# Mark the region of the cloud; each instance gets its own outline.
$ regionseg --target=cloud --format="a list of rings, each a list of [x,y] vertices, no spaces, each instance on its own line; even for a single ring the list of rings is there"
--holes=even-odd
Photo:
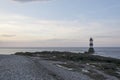
[[[1,16],[0,21],[1,21],[0,24],[0,33],[2,36],[0,36],[1,37],[3,41],[27,41],[42,40],[59,39],[61,39],[78,38],[80,33],[81,33],[81,29],[83,28],[79,27],[76,27],[80,25],[75,22],[71,21],[64,21],[48,20],[43,20],[30,17],[16,14],[7,14],[3,13],[5,14],[0,13],[0,18]],[[9,34],[13,34],[17,35],[16,37],[12,38],[7,38],[9,37],[13,37],[13,35],[8,35]],[[73,36],[72,35],[72,34],[77,34]],[[1,34],[5,34],[6,35],[3,35]],[[7,35],[6,34],[7,32]]]
[[[99,35],[94,37],[99,38],[112,38],[114,36],[108,36],[110,35],[104,36],[106,35],[100,36]]]
[[[37,1],[43,1],[41,2],[48,1],[52,1],[50,0],[12,0],[15,1],[22,2],[26,2]]]
[[[83,46],[88,45],[88,38],[92,36],[94,38],[95,38],[96,43],[109,44],[110,44],[114,41],[115,43],[119,43],[120,42],[120,38],[115,36],[119,36],[119,25],[120,23],[117,24],[112,21],[110,22],[88,22],[84,23],[78,20],[79,21],[67,20],[44,20],[22,15],[10,13],[0,13],[0,41],[4,42],[2,43],[3,45],[0,44],[0,46],[12,46],[10,45],[17,46],[39,46],[43,47],[58,46]],[[109,39],[112,38],[113,38],[114,36],[114,39]]]
[[[15,37],[17,35],[6,34],[4,34],[0,36],[4,37]]]

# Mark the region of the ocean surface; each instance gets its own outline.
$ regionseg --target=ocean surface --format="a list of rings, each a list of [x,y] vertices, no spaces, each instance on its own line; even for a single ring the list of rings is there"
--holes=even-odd
[[[88,51],[88,48],[86,47],[13,47],[15,48],[11,47],[13,48],[7,47],[9,48],[0,48],[0,54],[5,54],[5,55],[9,54],[13,54],[17,52],[30,52],[45,51],[65,51],[74,52],[79,53],[77,52],[85,53],[83,52]],[[108,57],[119,58],[120,60],[120,47],[96,47],[95,50],[96,54],[95,52],[95,55],[99,55]]]

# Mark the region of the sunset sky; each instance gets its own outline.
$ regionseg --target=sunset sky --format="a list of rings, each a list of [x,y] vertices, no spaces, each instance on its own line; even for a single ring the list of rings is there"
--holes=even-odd
[[[88,47],[89,39],[91,37],[93,37],[94,41],[95,47],[120,47],[120,0],[0,0],[0,47]]]

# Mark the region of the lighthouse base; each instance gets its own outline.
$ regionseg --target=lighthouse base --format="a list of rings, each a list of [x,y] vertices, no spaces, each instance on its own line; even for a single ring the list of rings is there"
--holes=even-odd
[[[96,52],[95,51],[94,48],[89,48],[88,53],[92,54]]]

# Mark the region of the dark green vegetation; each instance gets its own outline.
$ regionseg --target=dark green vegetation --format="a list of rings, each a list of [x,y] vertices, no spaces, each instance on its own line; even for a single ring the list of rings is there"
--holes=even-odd
[[[18,52],[14,54],[17,55],[28,56],[37,57],[41,57],[45,59],[51,60],[60,61],[66,62],[66,64],[59,64],[66,67],[71,68],[77,71],[82,71],[84,69],[88,70],[89,73],[85,73],[87,72],[84,73],[95,79],[97,79],[99,77],[100,80],[104,80],[104,76],[96,71],[97,70],[98,70],[110,75],[115,76],[118,78],[120,78],[120,73],[119,75],[120,69],[120,59],[111,58],[109,57],[105,57],[96,55],[92,55],[85,53],[87,54],[77,53],[67,52],[51,51],[45,51],[41,52]]]

